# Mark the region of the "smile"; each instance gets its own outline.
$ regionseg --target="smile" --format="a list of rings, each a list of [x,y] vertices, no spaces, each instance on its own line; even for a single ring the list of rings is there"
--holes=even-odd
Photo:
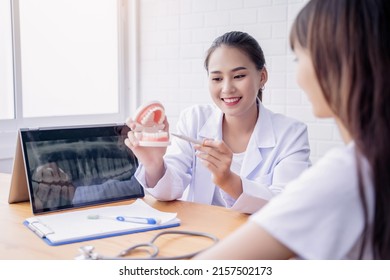
[[[234,105],[238,103],[241,99],[243,97],[236,97],[232,98],[221,98],[221,100],[225,103],[230,106],[230,105]]]

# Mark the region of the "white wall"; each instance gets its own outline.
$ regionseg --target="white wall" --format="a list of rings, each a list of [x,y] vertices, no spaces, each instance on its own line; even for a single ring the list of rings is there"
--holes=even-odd
[[[311,149],[311,156],[313,163],[329,149],[337,145],[342,145],[341,139],[333,121],[316,119],[312,114],[310,104],[295,82],[295,77],[293,57],[289,47],[288,39],[290,26],[297,12],[308,1],[304,0],[140,0],[139,35],[140,58],[139,63],[139,92],[142,102],[150,100],[159,100],[164,103],[171,126],[176,123],[180,111],[191,104],[211,102],[207,88],[207,77],[203,65],[204,55],[214,38],[228,31],[237,30],[247,32],[257,39],[263,48],[265,54],[269,76],[263,95],[264,104],[273,111],[279,112],[303,121],[308,124]]]
[[[192,104],[211,102],[207,88],[207,77],[203,65],[204,55],[214,38],[228,31],[237,30],[248,32],[259,41],[265,53],[269,75],[269,81],[264,92],[264,105],[273,110],[301,120],[308,124],[311,149],[311,156],[313,163],[329,149],[337,145],[342,145],[338,132],[333,122],[328,120],[319,120],[313,117],[310,106],[304,94],[300,91],[295,82],[293,57],[289,49],[288,40],[290,25],[296,14],[307,0],[133,0],[138,2],[139,6],[138,37],[131,33],[130,38],[139,38],[137,45],[139,49],[139,72],[131,77],[138,79],[138,94],[141,103],[150,100],[159,100],[164,103],[170,123],[174,126],[181,110]],[[11,172],[13,149],[0,149],[1,158],[7,158],[0,161],[0,172]],[[15,137],[14,132],[10,137]]]

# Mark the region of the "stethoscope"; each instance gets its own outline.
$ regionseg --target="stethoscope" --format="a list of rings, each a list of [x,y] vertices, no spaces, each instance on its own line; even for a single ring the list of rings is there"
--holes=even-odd
[[[79,255],[74,259],[81,260],[123,260],[127,259],[138,260],[170,260],[189,259],[193,257],[203,251],[215,245],[219,240],[218,238],[211,234],[201,232],[189,231],[180,231],[170,230],[161,232],[155,235],[149,242],[141,243],[131,246],[126,249],[122,251],[116,256],[107,256],[96,253],[93,246],[83,246],[79,248],[80,255]],[[186,254],[176,256],[164,257],[158,256],[159,252],[159,248],[155,243],[156,240],[163,235],[184,235],[189,236],[204,237],[209,239],[214,242],[209,246],[200,250]],[[137,258],[127,257],[131,255],[135,250],[142,249],[148,253],[148,257],[142,258]]]

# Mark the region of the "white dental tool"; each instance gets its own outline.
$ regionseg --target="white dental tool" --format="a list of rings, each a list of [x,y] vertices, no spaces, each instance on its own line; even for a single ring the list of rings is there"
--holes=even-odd
[[[169,133],[172,135],[181,139],[195,144],[202,145],[203,145],[203,141],[192,138],[187,136],[174,133]]]

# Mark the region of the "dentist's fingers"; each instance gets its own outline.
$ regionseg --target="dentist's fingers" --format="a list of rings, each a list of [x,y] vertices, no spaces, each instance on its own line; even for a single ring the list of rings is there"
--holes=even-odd
[[[143,126],[135,121],[131,118],[128,118],[126,121],[126,125],[133,131],[141,131],[143,130]]]
[[[227,154],[231,153],[231,151],[223,141],[210,139],[204,139],[202,145],[194,145],[195,150],[196,150],[214,155],[214,156],[218,153],[223,154]]]
[[[134,129],[136,122],[130,117],[128,118],[127,118],[125,122],[127,126],[131,129]]]
[[[139,146],[139,142],[140,132],[130,131],[129,131],[127,135],[127,137],[124,142],[126,146],[132,149]]]
[[[198,154],[203,154],[204,158],[209,160],[215,163],[216,162],[226,157],[226,158],[231,159],[232,157],[232,153],[228,146],[222,141],[217,140],[205,139],[202,145],[195,145],[194,148],[200,153]]]
[[[216,176],[221,176],[227,172],[230,172],[230,168],[232,160],[233,154],[229,147],[222,141],[214,140],[210,140],[205,140],[203,145],[195,145],[195,149],[197,150],[197,157],[201,159],[204,165]]]

